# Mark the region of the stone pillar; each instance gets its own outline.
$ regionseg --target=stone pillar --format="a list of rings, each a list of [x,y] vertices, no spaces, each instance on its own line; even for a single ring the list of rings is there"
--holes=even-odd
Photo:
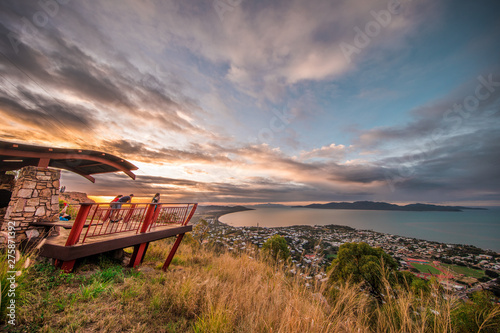
[[[15,226],[16,234],[16,242],[20,242],[27,238],[36,238],[44,228],[30,226],[34,222],[45,221],[49,222],[56,221],[58,217],[59,207],[58,203],[59,199],[60,170],[56,170],[31,166],[28,166],[21,169],[12,194],[11,200],[5,215],[5,220],[2,226],[2,230],[5,230],[6,226],[9,221],[13,221]]]
[[[1,196],[2,201],[0,207],[0,229],[3,224],[4,218],[5,215],[7,210],[8,205],[8,201],[4,206],[3,198],[8,198],[9,191],[10,193],[13,191],[15,184],[15,175],[11,174],[0,174],[0,191],[2,191]]]

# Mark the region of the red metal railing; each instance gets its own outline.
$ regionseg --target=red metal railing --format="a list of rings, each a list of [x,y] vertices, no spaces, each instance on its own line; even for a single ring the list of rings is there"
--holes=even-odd
[[[155,205],[154,212],[154,217],[150,227],[151,228],[164,225],[176,224],[185,225],[189,222],[191,216],[189,215],[191,211],[194,213],[193,209],[195,204],[185,204],[181,206],[174,204],[159,204]]]
[[[129,232],[142,233],[147,232],[154,228],[169,225],[176,225],[183,226],[188,224],[198,205],[194,203],[186,203],[172,204],[164,203],[152,204],[148,203],[138,204],[124,204],[120,207],[113,207],[108,204],[88,204],[84,203],[78,208],[73,208],[73,214],[76,214],[76,218],[65,246],[78,244],[83,233],[81,244],[85,243],[86,240],[94,237]]]

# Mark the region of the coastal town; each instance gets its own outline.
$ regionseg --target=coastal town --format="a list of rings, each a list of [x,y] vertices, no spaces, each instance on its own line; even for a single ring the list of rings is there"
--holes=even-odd
[[[337,250],[342,244],[352,242],[364,242],[373,247],[380,247],[398,262],[400,270],[406,270],[423,279],[436,278],[444,288],[463,298],[474,291],[484,289],[490,290],[497,294],[499,289],[498,278],[500,271],[500,254],[490,250],[484,250],[474,246],[458,244],[448,244],[377,232],[370,230],[359,230],[347,226],[329,225],[274,227],[234,227],[220,222],[218,218],[224,214],[246,208],[211,207],[202,209],[194,219],[194,235],[202,242],[228,251],[243,252],[254,247],[261,248],[265,241],[274,235],[280,235],[286,239],[290,251],[292,264],[299,270],[310,272],[303,277],[309,279],[326,279],[325,270],[336,257]]]

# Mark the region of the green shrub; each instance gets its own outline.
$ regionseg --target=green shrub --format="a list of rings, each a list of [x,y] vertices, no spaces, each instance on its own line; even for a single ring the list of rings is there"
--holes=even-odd
[[[500,306],[493,303],[491,293],[484,291],[479,291],[472,294],[470,301],[461,301],[459,305],[452,311],[451,315],[454,332],[464,333],[469,332],[481,332],[490,333],[500,332]]]
[[[272,258],[276,259],[280,259],[287,260],[290,256],[290,252],[285,238],[279,235],[274,235],[265,241],[262,248],[265,253],[269,254]]]

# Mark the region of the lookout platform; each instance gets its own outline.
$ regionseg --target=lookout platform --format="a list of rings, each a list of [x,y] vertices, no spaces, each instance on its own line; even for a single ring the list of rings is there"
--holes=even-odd
[[[34,224],[50,228],[57,226],[60,230],[59,235],[47,237],[41,248],[40,255],[46,257],[56,259],[55,265],[67,272],[71,272],[77,259],[83,258],[88,256],[133,246],[134,250],[129,265],[133,268],[142,262],[150,242],[176,236],[177,238],[163,266],[163,270],[167,269],[185,233],[192,231],[192,226],[187,225],[197,208],[197,203],[181,203],[125,204],[120,207],[114,207],[107,204],[82,203],[71,207],[70,212],[77,217],[70,221],[48,222],[38,222]]]

